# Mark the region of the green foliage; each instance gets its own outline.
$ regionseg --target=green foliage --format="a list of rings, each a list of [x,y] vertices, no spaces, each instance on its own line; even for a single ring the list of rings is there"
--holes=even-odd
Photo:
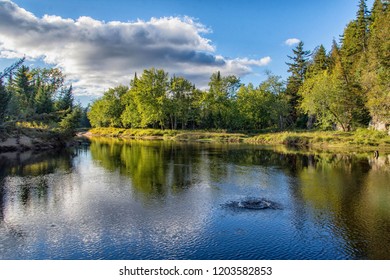
[[[303,132],[290,132],[268,133],[260,134],[247,139],[245,141],[250,143],[269,144],[275,145],[280,144],[291,146],[301,146],[317,147],[322,149],[327,148],[341,148],[344,150],[351,148],[356,149],[356,146],[370,150],[375,150],[381,147],[386,147],[390,142],[390,136],[386,135],[386,133],[373,130],[359,128],[354,132],[317,131]]]
[[[289,120],[290,125],[300,127],[305,127],[306,123],[306,116],[301,114],[298,109],[300,101],[300,96],[297,94],[304,81],[306,73],[309,63],[309,59],[310,51],[306,51],[303,49],[304,43],[301,41],[293,51],[294,56],[288,56],[291,62],[286,63],[289,67],[288,72],[292,73],[288,78],[287,82],[286,93],[287,99],[288,97],[290,107]]]
[[[53,111],[53,101],[50,92],[42,86],[40,86],[35,97],[35,107],[36,113],[40,114],[45,113],[49,113]]]
[[[193,110],[194,94],[195,86],[187,80],[181,77],[174,77],[170,81],[170,90],[167,103],[167,109],[172,129],[176,129],[179,125],[182,129],[186,128],[193,115]]]
[[[321,72],[325,70],[329,67],[329,57],[328,57],[324,46],[322,45],[321,45],[314,51],[312,60],[309,64],[308,69],[306,73],[306,78],[309,78],[320,73]]]
[[[73,133],[74,130],[79,127],[80,121],[82,114],[82,108],[79,106],[75,106],[75,108],[63,118],[59,124],[60,128],[65,132],[69,133]]]
[[[370,20],[371,23],[369,27],[370,35],[368,39],[367,56],[367,62],[362,70],[361,86],[367,95],[367,100],[366,105],[369,110],[370,114],[374,121],[379,123],[390,124],[390,41],[390,12],[384,2],[377,0],[374,4]]]
[[[351,130],[350,129],[352,121],[353,112],[356,108],[353,97],[348,90],[344,81],[336,71],[330,74],[329,72],[325,70],[320,74],[306,80],[300,91],[302,98],[301,107],[305,112],[316,115],[321,127],[327,129],[331,128],[333,124],[337,124],[345,131]]]
[[[59,94],[55,103],[55,105],[56,109],[60,111],[65,110],[72,110],[74,100],[73,95],[73,89],[72,85],[68,87],[70,88],[62,88]]]
[[[148,70],[144,70],[143,75],[137,81],[134,94],[134,98],[141,118],[140,123],[140,127],[145,127],[149,126],[155,127],[159,126],[164,129],[167,106],[168,78],[168,74],[162,69],[157,70],[153,68]]]
[[[242,123],[241,129],[255,130],[278,127],[281,129],[283,124],[280,122],[288,115],[288,106],[287,101],[284,97],[284,88],[283,84],[280,80],[280,77],[269,75],[267,80],[261,83],[258,88],[254,88],[252,84],[245,86],[241,86],[237,94],[237,103],[239,110]]]
[[[390,124],[390,30],[390,19],[388,9],[384,2],[376,0],[371,12],[366,7],[365,0],[360,0],[356,19],[347,24],[343,34],[340,47],[334,42],[328,59],[324,48],[320,46],[315,52],[307,72],[306,79],[299,91],[301,97],[300,108],[306,112],[315,115],[319,124],[323,128],[328,128],[336,126],[346,131],[367,125],[371,118],[374,124],[380,123],[384,125]]]
[[[5,85],[4,87],[3,82],[1,78],[0,81],[0,124],[2,124],[5,119],[7,109],[10,97],[7,91]]]
[[[212,74],[210,78],[209,86],[209,90],[205,92],[201,102],[201,127],[206,128],[223,128],[234,129],[234,121],[236,117],[235,110],[235,102],[237,90],[240,86],[240,80],[236,77],[232,75],[230,76],[222,77],[219,71]]]
[[[64,89],[64,76],[60,70],[56,68],[31,68],[22,65],[23,59],[9,67],[1,76],[0,83],[0,123],[7,121],[9,125],[17,123],[30,124],[34,126],[22,126],[26,129],[35,130],[59,131],[58,130],[66,131],[70,135],[79,124],[79,120],[82,110],[81,108],[73,105],[72,86],[63,95],[60,89]],[[8,75],[8,81],[5,85],[2,78]]]
[[[369,121],[390,124],[390,41],[388,1],[376,0],[371,11],[366,8],[366,0],[359,0],[358,10],[355,19],[348,23],[341,37],[340,46],[334,41],[329,55],[323,45],[316,47],[310,59],[310,51],[304,50],[304,45],[302,41],[294,48],[287,64],[290,75],[284,84],[279,77],[271,75],[256,88],[251,84],[246,86],[241,84],[239,78],[232,76],[224,76],[218,71],[211,75],[208,90],[201,91],[184,78],[175,76],[169,79],[166,72],[152,68],[144,71],[141,77],[135,76],[131,82],[129,90],[118,98],[111,97],[107,94],[93,104],[88,115],[93,127],[114,126],[128,128],[143,128],[200,129],[256,130],[312,127],[313,122],[323,129],[340,129],[348,131],[367,126]]]
[[[117,127],[121,127],[122,123],[121,117],[123,110],[123,105],[121,100],[128,90],[127,86],[118,86],[105,92],[102,98],[95,101],[91,106],[88,116],[92,126],[97,127],[104,127],[108,126]]]

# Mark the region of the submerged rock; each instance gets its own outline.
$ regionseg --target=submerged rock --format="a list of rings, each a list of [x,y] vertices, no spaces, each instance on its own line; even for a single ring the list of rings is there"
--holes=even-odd
[[[237,201],[230,201],[223,205],[229,209],[238,210],[242,210],[246,209],[251,210],[255,210],[276,209],[281,209],[280,205],[278,203],[262,198],[256,198],[250,197],[252,198],[247,198]]]

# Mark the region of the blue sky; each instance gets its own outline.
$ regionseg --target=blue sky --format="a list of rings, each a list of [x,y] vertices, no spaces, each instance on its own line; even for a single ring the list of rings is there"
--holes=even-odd
[[[321,43],[329,50],[333,37],[337,40],[348,22],[355,17],[358,0],[294,1],[231,0],[227,1],[213,0],[184,1],[174,0],[159,1],[153,0],[90,0],[86,1],[74,0],[61,1],[53,0],[22,0],[0,1],[0,70],[11,63],[13,58],[25,54],[30,59],[29,64],[40,65],[42,61],[61,67],[73,84],[77,95],[101,95],[104,90],[119,83],[127,83],[133,74],[151,66],[165,69],[172,74],[184,75],[202,88],[206,86],[209,74],[219,69],[224,74],[234,74],[241,77],[244,83],[252,82],[256,85],[264,79],[266,69],[284,78],[288,76],[286,62],[294,45],[286,45],[286,40],[295,38],[304,41],[306,49],[312,50]],[[371,8],[372,0],[366,3]],[[27,34],[25,39],[20,38]]]

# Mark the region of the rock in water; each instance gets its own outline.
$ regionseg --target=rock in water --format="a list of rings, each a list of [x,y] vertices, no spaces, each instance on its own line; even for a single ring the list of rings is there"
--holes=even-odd
[[[267,200],[263,198],[247,198],[237,201],[231,201],[227,202],[224,206],[231,209],[240,210],[246,209],[251,210],[255,210],[276,209],[281,209],[281,207],[275,202]]]

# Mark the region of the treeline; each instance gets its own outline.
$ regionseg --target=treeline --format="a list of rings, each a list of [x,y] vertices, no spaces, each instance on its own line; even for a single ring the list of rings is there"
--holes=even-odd
[[[84,124],[88,123],[86,116],[86,110],[79,105],[75,104],[72,91],[72,86],[65,86],[65,77],[59,69],[55,68],[31,68],[23,65],[24,59],[21,59],[13,65],[5,70],[0,76],[0,125],[8,124],[13,127],[22,122],[29,124],[34,127],[53,129],[64,132],[71,132],[77,127],[83,124],[79,123],[83,118]]]
[[[257,89],[253,85],[243,86],[238,78],[234,76],[221,76],[220,71],[211,76],[209,84],[209,90],[205,91],[199,90],[189,81],[182,77],[169,77],[165,70],[151,69],[145,70],[140,77],[135,76],[131,83],[130,87],[118,86],[105,92],[103,97],[92,104],[88,117],[93,127],[108,127],[142,128],[146,127],[178,129],[195,128],[210,129],[227,129],[231,130],[248,129],[260,129],[279,125],[279,118],[286,112],[287,103],[282,94],[284,90],[283,85],[279,78],[271,75]]]
[[[222,76],[220,72],[214,73],[210,78],[208,91],[197,89],[190,81],[182,77],[171,77],[162,69],[146,69],[139,78],[136,74],[129,87],[119,86],[108,90],[103,96],[92,104],[88,117],[93,127],[156,128],[184,129],[188,128],[242,130],[307,128],[318,127],[326,129],[341,129],[347,131],[361,126],[366,127],[370,121],[378,127],[390,124],[390,74],[389,70],[390,58],[390,41],[388,1],[376,0],[371,10],[367,9],[365,0],[360,0],[356,19],[347,24],[339,43],[333,42],[332,48],[328,53],[322,44],[311,52],[304,49],[303,41],[298,44],[288,62],[290,77],[284,82],[279,77],[269,74],[267,79],[258,86],[241,84],[239,78],[232,76]]]
[[[289,64],[291,75],[288,79],[286,93],[289,97],[292,108],[291,114],[296,123],[304,126],[308,118],[311,123],[316,119],[316,124],[325,129],[335,127],[347,131],[360,126],[366,126],[370,123],[378,129],[386,129],[390,124],[390,16],[388,6],[388,1],[375,0],[372,9],[368,10],[364,0],[360,0],[356,18],[347,25],[338,43],[334,40],[329,54],[321,44],[312,54],[312,59],[308,60],[308,52],[304,51],[302,42],[294,51],[294,56]]]

